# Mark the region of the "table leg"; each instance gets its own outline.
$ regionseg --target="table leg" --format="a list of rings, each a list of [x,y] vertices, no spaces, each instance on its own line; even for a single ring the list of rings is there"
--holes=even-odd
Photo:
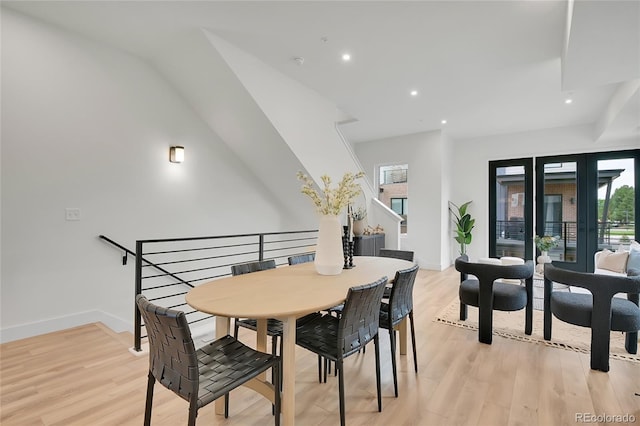
[[[407,328],[408,319],[409,318],[405,317],[400,324],[398,324],[396,328],[399,332],[399,351],[402,356],[407,354],[407,340],[408,335]]]
[[[290,316],[283,319],[283,351],[282,355],[283,367],[283,383],[282,398],[281,402],[282,406],[282,421],[284,426],[292,426],[295,422],[295,352],[296,330],[296,316]]]
[[[229,334],[230,334],[230,320],[228,317],[216,316],[216,338],[221,338]],[[224,398],[220,398],[215,401],[215,412],[220,415],[224,415]]]

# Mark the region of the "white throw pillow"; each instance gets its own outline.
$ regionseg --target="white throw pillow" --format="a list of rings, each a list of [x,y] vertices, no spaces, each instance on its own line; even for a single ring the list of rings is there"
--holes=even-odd
[[[598,269],[603,269],[619,273],[626,273],[626,268],[629,252],[624,251],[612,252],[610,250],[604,249],[597,258],[597,265],[596,265]]]

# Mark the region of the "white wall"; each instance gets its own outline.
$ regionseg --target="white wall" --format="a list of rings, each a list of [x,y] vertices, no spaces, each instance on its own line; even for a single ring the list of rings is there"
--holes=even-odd
[[[453,174],[451,199],[461,201],[474,200],[468,211],[476,220],[472,243],[467,250],[471,258],[484,257],[488,255],[488,161],[497,160],[591,152],[601,152],[630,149],[637,149],[640,145],[640,139],[597,143],[593,141],[593,126],[589,125],[576,126],[519,133],[496,135],[459,141],[454,143],[452,167]]]
[[[408,164],[409,175],[408,182],[408,229],[407,236],[401,240],[401,249],[414,250],[416,259],[422,268],[441,270],[449,264],[442,264],[443,239],[448,232],[448,228],[442,226],[447,220],[448,216],[444,216],[446,209],[446,203],[448,171],[443,167],[446,163],[448,148],[443,147],[444,140],[440,131],[433,131],[402,136],[363,143],[354,144],[355,151],[365,171],[372,182],[377,181],[377,167],[389,164]]]
[[[440,237],[440,243],[441,247],[440,256],[440,265],[441,269],[447,268],[450,264],[450,259],[457,257],[458,253],[458,245],[453,239],[454,227],[449,209],[449,201],[455,201],[451,198],[452,190],[452,180],[453,176],[456,172],[453,165],[453,151],[454,141],[443,131],[441,145],[442,149],[441,162],[441,187],[442,195],[440,208],[441,210],[441,218],[440,227],[442,231]]]
[[[348,117],[328,100],[312,90],[217,36],[205,30],[208,39],[224,59],[242,84],[260,107],[263,113],[270,121],[281,137],[317,184],[321,185],[321,176],[329,175],[335,185],[341,180],[345,172],[359,173],[359,166],[351,154],[350,147],[342,138],[335,125]],[[370,185],[361,185],[366,198],[370,200],[373,196]]]
[[[263,185],[150,65],[132,56],[38,22],[2,8],[2,171],[1,314],[2,342],[101,319],[115,329],[129,329],[133,311],[133,266],[120,266],[120,253],[97,239],[102,233],[133,249],[136,239],[292,229],[297,219],[271,201]],[[186,161],[180,165],[168,163],[168,147],[174,143],[186,146]],[[64,221],[66,207],[81,208],[81,221]]]

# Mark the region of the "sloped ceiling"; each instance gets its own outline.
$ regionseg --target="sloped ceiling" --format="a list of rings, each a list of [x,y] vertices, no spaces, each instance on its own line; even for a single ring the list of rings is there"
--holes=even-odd
[[[342,126],[343,134],[353,143],[441,128],[453,139],[584,124],[608,123],[606,128],[594,132],[594,138],[639,138],[638,95],[630,96],[620,108],[610,106],[621,83],[640,78],[638,51],[640,24],[637,1],[608,1],[417,1],[413,2],[373,1],[226,2],[222,1],[102,2],[57,2],[3,1],[3,5],[106,43],[158,64],[170,60],[176,45],[189,50],[189,33],[201,28],[210,31],[327,98],[354,121]],[[343,62],[340,55],[349,51],[352,61]],[[418,96],[411,97],[409,91],[418,90]],[[573,104],[565,104],[566,97],[572,97]],[[616,117],[606,116],[616,109]]]

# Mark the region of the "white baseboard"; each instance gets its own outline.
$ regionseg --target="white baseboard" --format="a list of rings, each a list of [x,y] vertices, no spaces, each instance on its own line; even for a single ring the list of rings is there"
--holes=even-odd
[[[117,333],[125,331],[133,332],[133,323],[114,316],[103,311],[93,310],[55,318],[4,328],[0,329],[0,343],[5,343],[26,338],[48,333],[62,330],[87,324],[98,322],[102,323]]]

